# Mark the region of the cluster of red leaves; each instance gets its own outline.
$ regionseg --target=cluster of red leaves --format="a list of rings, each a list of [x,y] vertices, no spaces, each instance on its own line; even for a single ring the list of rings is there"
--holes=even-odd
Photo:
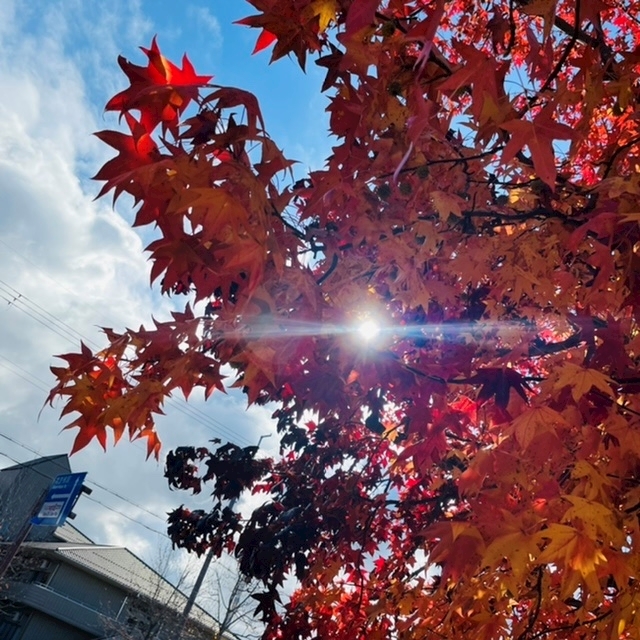
[[[147,68],[120,61],[132,85],[108,104],[123,115],[131,133],[102,132],[99,136],[119,152],[96,176],[117,196],[125,191],[138,202],[136,225],[155,224],[158,238],[149,246],[153,280],[160,278],[163,293],[188,293],[203,313],[184,312],[150,330],[108,332],[105,350],[67,355],[50,398],[66,397],[65,413],[78,412],[76,451],[95,437],[105,446],[107,432],[149,437],[150,451],[158,453],[153,416],[172,392],[223,389],[221,367],[229,364],[251,403],[274,403],[283,456],[276,462],[254,461],[254,452],[230,446],[177,451],[168,458],[167,475],[172,486],[198,491],[203,481],[213,483],[217,499],[210,513],[176,510],[170,524],[175,543],[196,551],[234,549],[244,573],[264,581],[257,608],[268,624],[264,638],[441,639],[468,633],[479,639],[637,638],[640,633],[640,419],[640,280],[640,170],[640,11],[631,0],[499,0],[250,0],[258,13],[242,23],[262,29],[256,49],[274,45],[273,60],[292,53],[303,66],[311,53],[325,70],[331,132],[337,139],[325,168],[289,185],[284,179],[291,165],[266,134],[256,98],[240,90],[209,85],[185,60],[180,70],[151,45]],[[265,502],[243,523],[222,503],[246,487],[265,494]],[[348,330],[367,311],[387,327],[378,340],[364,345]],[[290,573],[300,581],[297,593],[282,603],[281,587]]]

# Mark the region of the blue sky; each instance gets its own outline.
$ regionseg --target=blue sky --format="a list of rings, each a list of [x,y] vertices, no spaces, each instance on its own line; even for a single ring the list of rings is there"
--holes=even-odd
[[[116,118],[102,111],[107,99],[126,85],[115,59],[120,53],[134,62],[144,63],[138,45],[148,46],[155,34],[165,55],[177,62],[185,51],[200,73],[214,74],[216,82],[251,90],[259,97],[269,132],[289,157],[301,160],[299,171],[320,166],[331,145],[326,135],[325,98],[318,93],[324,73],[310,62],[305,76],[293,61],[282,60],[269,67],[269,53],[251,56],[257,32],[231,23],[254,12],[245,2],[127,0],[1,0],[0,5],[0,467],[36,457],[70,451],[74,432],[60,432],[59,409],[46,408],[38,415],[52,380],[48,367],[55,362],[53,355],[76,349],[81,335],[90,345],[102,345],[99,326],[136,326],[167,314],[171,305],[150,290],[143,240],[126,224],[132,215],[123,205],[114,213],[108,200],[93,201],[100,186],[89,179],[111,154],[91,133],[116,126]],[[77,526],[100,543],[124,544],[151,562],[161,537],[150,530],[163,531],[164,513],[186,499],[185,495],[168,492],[160,464],[144,461],[143,445],[124,442],[104,454],[96,443],[72,458],[74,471],[89,471],[88,479],[144,507],[144,511],[99,487],[77,507]],[[242,395],[214,396],[209,403],[195,402],[195,412],[180,401],[170,404],[159,428],[166,450],[181,444],[203,444],[212,437],[233,435],[239,444],[249,444],[273,430],[268,410],[246,408]],[[276,437],[263,441],[266,452],[275,453]]]

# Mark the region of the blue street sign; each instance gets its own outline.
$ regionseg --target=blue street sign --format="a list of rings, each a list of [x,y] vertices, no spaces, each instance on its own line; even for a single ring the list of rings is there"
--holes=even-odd
[[[83,483],[86,476],[86,472],[81,473],[58,475],[51,485],[38,514],[32,518],[31,523],[34,525],[47,526],[61,526],[71,512],[82,490]]]

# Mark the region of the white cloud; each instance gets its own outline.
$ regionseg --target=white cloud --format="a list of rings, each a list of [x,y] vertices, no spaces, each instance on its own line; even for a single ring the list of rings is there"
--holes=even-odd
[[[210,12],[208,8],[193,5],[189,5],[187,9],[187,16],[191,21],[195,28],[206,31],[209,38],[211,38],[210,44],[219,48],[222,44],[222,30],[218,19]]]
[[[41,429],[36,426],[37,413],[51,381],[47,371],[52,354],[69,351],[76,339],[68,341],[60,321],[75,327],[91,339],[97,339],[96,325],[103,318],[101,306],[117,321],[130,321],[143,315],[151,299],[146,284],[146,266],[140,241],[106,203],[95,203],[77,175],[77,167],[83,163],[99,165],[105,154],[90,134],[97,126],[79,68],[63,50],[69,33],[57,4],[42,10],[42,23],[53,29],[51,37],[34,34],[26,28],[36,8],[31,4],[28,11],[21,2],[12,12],[3,7],[4,28],[0,34],[0,192],[2,196],[0,272],[2,298],[4,303],[0,354],[31,375],[35,388],[3,369],[2,380],[13,415],[3,414],[0,426],[45,449],[67,450],[71,435],[58,440],[52,412],[45,412]],[[116,277],[126,270],[129,278]],[[41,315],[43,309],[54,316]],[[23,459],[28,455],[24,451],[18,457]],[[122,303],[108,305],[114,299]]]
[[[98,186],[87,180],[111,153],[91,135],[94,130],[112,127],[116,119],[105,122],[101,110],[106,98],[124,85],[124,79],[115,62],[116,54],[150,39],[151,26],[136,2],[88,3],[78,0],[1,0],[0,5],[0,430],[0,465],[37,457],[18,442],[46,455],[69,451],[76,431],[59,432],[58,411],[46,407],[37,419],[52,379],[48,371],[53,355],[78,349],[79,333],[93,343],[103,344],[98,326],[121,328],[148,322],[152,314],[162,319],[169,305],[150,290],[142,240],[112,208],[107,200],[93,201]],[[88,478],[146,507],[156,518],[99,489],[78,504],[76,525],[99,542],[125,545],[146,555],[156,546],[155,534],[92,501],[96,499],[161,532],[166,512],[189,499],[186,494],[169,492],[162,474],[162,463],[144,462],[143,443],[123,443],[105,453],[94,443],[72,458],[73,470],[90,472]],[[272,427],[267,410],[256,408],[246,412],[243,397],[215,395],[207,404],[194,397],[195,412],[177,401],[180,411],[171,404],[159,427],[166,450],[184,444],[204,444],[216,434],[236,435],[240,444],[253,443]],[[200,23],[220,42],[219,25],[209,11],[197,9]],[[211,503],[206,495],[199,498],[202,509]],[[216,416],[214,422],[199,410]]]

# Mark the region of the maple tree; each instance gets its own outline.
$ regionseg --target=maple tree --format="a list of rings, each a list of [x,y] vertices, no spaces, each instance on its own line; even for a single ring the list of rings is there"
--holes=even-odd
[[[292,54],[303,68],[311,59],[325,69],[332,152],[324,167],[297,181],[291,163],[268,136],[255,96],[196,74],[187,57],[180,68],[163,57],[154,40],[144,67],[119,59],[131,85],[106,105],[123,116],[129,131],[97,134],[118,153],[97,174],[103,193],[130,194],[138,205],[134,225],[154,225],[158,237],[149,246],[152,278],[166,295],[188,295],[186,309],[151,327],[119,332],[107,328],[105,349],[66,354],[49,399],[65,398],[63,414],[77,413],[75,451],[96,438],[104,448],[108,435],[147,439],[149,454],[160,455],[154,420],[169,395],[202,387],[207,396],[228,386],[243,389],[250,403],[272,406],[282,446],[279,460],[260,460],[251,446],[183,447],[169,454],[165,471],[171,486],[196,492],[210,484],[215,502],[210,512],[178,509],[170,515],[169,531],[175,544],[200,552],[234,550],[243,572],[264,582],[257,609],[267,623],[265,638],[448,639],[464,633],[482,639],[637,638],[640,634],[640,328],[640,109],[640,6],[628,0],[249,0],[257,12],[241,22],[258,30],[256,53],[273,46],[271,60]],[[245,521],[226,504],[246,489],[264,493],[264,503]],[[367,344],[357,337],[356,324],[374,318],[383,330]],[[290,574],[298,578],[294,595],[285,598],[281,587]],[[224,383],[223,366],[234,374]]]

